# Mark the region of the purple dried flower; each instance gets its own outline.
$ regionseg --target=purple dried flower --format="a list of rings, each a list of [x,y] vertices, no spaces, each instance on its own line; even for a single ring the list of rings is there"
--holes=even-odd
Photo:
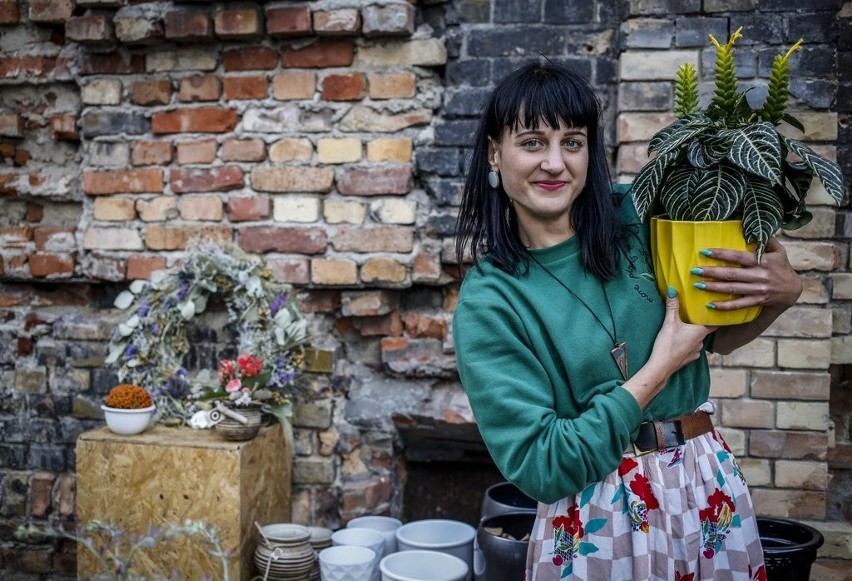
[[[150,306],[147,300],[146,298],[140,306],[137,313],[140,318],[144,318],[147,314],[149,311]]]
[[[270,311],[273,316],[276,314],[279,309],[283,306],[286,301],[287,297],[286,293],[280,295],[271,303],[270,307]]]
[[[125,360],[129,360],[133,358],[136,354],[138,352],[138,348],[134,345],[130,344],[125,351]]]
[[[184,282],[181,283],[178,293],[178,298],[179,300],[183,300],[188,290],[188,283],[184,281]]]

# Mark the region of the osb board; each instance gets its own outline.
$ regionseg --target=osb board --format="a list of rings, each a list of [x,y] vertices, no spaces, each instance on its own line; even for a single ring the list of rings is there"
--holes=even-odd
[[[202,520],[218,528],[223,548],[236,550],[228,568],[232,580],[249,580],[254,569],[252,558],[259,536],[254,523],[289,522],[291,467],[280,424],[262,429],[256,438],[247,442],[227,442],[213,431],[155,426],[136,436],[118,436],[104,427],[81,434],[77,441],[77,518],[80,525],[94,519],[117,525],[129,534],[142,533],[152,526],[161,528],[168,523],[181,524],[185,519]],[[168,576],[173,573],[180,579],[222,578],[220,559],[208,554],[205,543],[193,540],[161,541],[155,548],[138,554],[133,561],[133,571],[148,578],[158,573]],[[78,546],[78,577],[85,578],[99,571],[94,559],[82,546]]]

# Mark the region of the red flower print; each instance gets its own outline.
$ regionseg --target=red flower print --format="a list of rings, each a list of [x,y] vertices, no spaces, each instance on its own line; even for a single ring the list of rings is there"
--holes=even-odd
[[[717,523],[721,514],[722,514],[725,506],[730,510],[729,514],[734,512],[734,506],[729,496],[723,493],[720,489],[716,489],[714,493],[708,498],[708,508],[700,510],[699,515],[700,520]]]
[[[584,535],[584,531],[580,517],[580,512],[576,504],[575,504],[568,508],[566,515],[553,518],[553,527],[556,529],[563,526],[566,533],[570,538],[576,536],[581,537]]]
[[[646,508],[650,510],[659,508],[659,504],[658,501],[654,495],[649,482],[645,476],[638,474],[630,484],[630,488],[645,504]]]
[[[714,439],[721,444],[724,450],[730,454],[732,454],[732,450],[731,450],[723,436],[715,430],[710,433]]]
[[[623,476],[638,466],[637,462],[631,458],[625,456],[622,460],[619,466],[618,471],[619,476]]]
[[[561,555],[557,554],[555,555],[554,555],[552,559],[552,563],[556,566],[561,566],[564,561],[563,557]]]
[[[760,565],[756,571],[752,570],[751,566],[749,566],[749,574],[752,581],[767,581],[767,576],[764,565]]]
[[[679,572],[675,572],[675,581],[694,581],[694,573],[690,573],[683,575],[682,576]]]

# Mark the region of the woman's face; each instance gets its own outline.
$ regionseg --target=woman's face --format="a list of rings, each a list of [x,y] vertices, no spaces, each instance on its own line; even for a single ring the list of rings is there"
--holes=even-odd
[[[523,242],[530,247],[538,247],[543,237],[546,245],[555,244],[554,236],[563,240],[573,235],[574,231],[570,221],[570,211],[573,203],[585,186],[589,157],[587,128],[570,127],[561,122],[557,128],[542,123],[535,129],[520,127],[516,130],[506,128],[499,143],[489,141],[489,161],[491,168],[499,173],[504,190],[514,203]]]

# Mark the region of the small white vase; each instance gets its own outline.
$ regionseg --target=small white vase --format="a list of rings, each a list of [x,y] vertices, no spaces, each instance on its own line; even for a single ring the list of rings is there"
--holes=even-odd
[[[143,432],[148,426],[156,408],[154,404],[145,408],[131,409],[115,408],[104,405],[101,405],[108,428],[114,433],[122,435],[134,435]]]

